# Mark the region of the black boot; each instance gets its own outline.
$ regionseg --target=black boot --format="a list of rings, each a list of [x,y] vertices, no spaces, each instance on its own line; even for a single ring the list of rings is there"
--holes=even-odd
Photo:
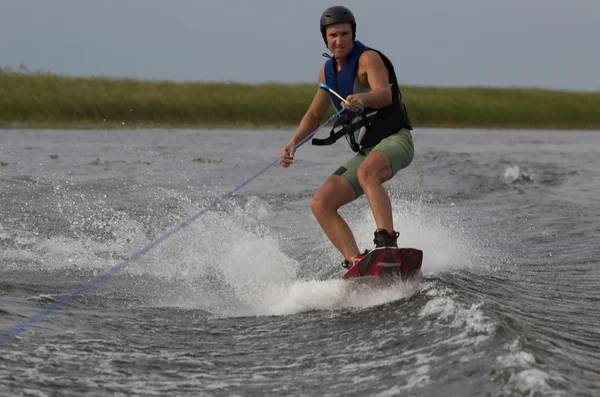
[[[345,259],[344,260],[341,265],[343,268],[348,269],[357,262],[361,260],[361,259],[370,251],[366,250],[361,254],[359,254],[354,262],[351,262]]]
[[[393,247],[397,248],[397,239],[400,233],[394,232],[391,236],[388,231],[384,229],[377,229],[374,234],[374,241],[376,248],[387,247]]]
[[[344,269],[348,269],[352,266],[353,262],[347,261],[349,260],[344,259],[344,260],[341,264],[341,265]]]

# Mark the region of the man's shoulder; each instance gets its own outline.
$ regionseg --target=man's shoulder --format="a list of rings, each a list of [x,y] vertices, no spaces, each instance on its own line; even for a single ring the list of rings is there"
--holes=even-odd
[[[376,62],[378,63],[384,60],[382,58],[380,55],[379,51],[376,50],[371,48],[368,48],[361,53],[359,57],[359,62],[368,64]]]

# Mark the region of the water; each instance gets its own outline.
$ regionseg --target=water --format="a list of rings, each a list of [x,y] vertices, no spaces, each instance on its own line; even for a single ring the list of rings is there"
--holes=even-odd
[[[393,199],[395,221],[402,246],[418,247],[425,252],[422,282],[377,286],[336,280],[342,258],[326,239],[308,208],[313,191],[351,154],[344,141],[329,147],[301,147],[291,169],[273,168],[158,246],[80,297],[0,344],[0,394],[19,396],[150,396],[154,395],[201,396],[339,396],[600,396],[600,205],[600,135],[596,132],[417,130],[415,135],[415,162],[386,185]],[[142,248],[227,193],[275,159],[292,130],[151,130],[67,131],[0,131],[0,331],[8,331]],[[375,226],[364,198],[342,209],[362,248],[370,247]]]

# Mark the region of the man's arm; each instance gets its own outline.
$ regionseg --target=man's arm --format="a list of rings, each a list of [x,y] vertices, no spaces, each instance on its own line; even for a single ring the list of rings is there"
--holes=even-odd
[[[323,90],[319,88],[312,102],[301,121],[295,133],[291,139],[280,151],[280,156],[284,157],[280,158],[280,164],[285,168],[289,167],[293,161],[295,153],[295,146],[302,141],[313,131],[319,126],[324,118],[331,103],[329,98],[329,94]],[[325,82],[324,67],[322,67],[319,73],[319,82]],[[285,156],[283,156],[285,153],[289,153]]]
[[[301,141],[319,126],[324,119],[331,103],[330,100],[329,95],[325,90],[319,89],[318,90],[312,102],[300,123],[295,134],[289,142],[295,145]],[[319,72],[319,83],[324,82],[325,84],[324,65]]]
[[[386,67],[383,61],[377,52],[373,51],[366,51],[359,57],[359,66],[358,68],[361,72],[366,73],[367,80],[371,91],[367,93],[362,93],[348,96],[348,103],[364,107],[379,108],[392,104],[392,95],[391,88],[389,84],[389,75]]]

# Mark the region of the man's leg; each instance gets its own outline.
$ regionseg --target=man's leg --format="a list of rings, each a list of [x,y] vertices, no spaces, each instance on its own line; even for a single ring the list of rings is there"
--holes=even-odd
[[[313,197],[310,204],[313,213],[325,233],[333,244],[342,254],[346,260],[351,261],[360,253],[353,234],[348,225],[338,213],[339,208],[355,199],[356,195],[352,186],[344,179],[338,175],[332,175],[327,180],[317,191]]]
[[[390,199],[383,187],[383,183],[389,180],[401,169],[405,168],[412,162],[414,155],[414,149],[411,132],[406,129],[402,129],[398,132],[383,140],[371,150],[358,169],[357,174],[358,181],[367,198],[370,206],[378,229],[386,229],[391,236],[394,231],[392,208]]]
[[[359,168],[357,175],[360,184],[368,201],[376,223],[377,229],[386,229],[391,235],[394,231],[392,208],[390,199],[382,184],[387,181],[393,176],[392,169],[389,157],[383,151],[373,150],[368,155]]]

